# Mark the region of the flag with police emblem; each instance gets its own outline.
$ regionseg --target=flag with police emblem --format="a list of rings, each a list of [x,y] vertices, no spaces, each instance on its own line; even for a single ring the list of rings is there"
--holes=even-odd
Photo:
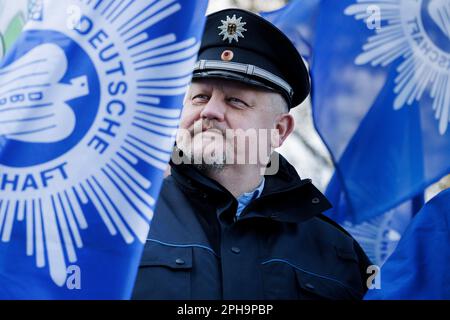
[[[450,2],[446,0],[346,0],[338,1],[300,0],[291,2],[281,10],[265,15],[292,38],[301,52],[305,52],[310,64],[313,82],[312,95],[314,122],[319,133],[328,147],[336,167],[336,172],[330,183],[326,193],[333,205],[330,216],[347,227],[363,245],[377,263],[382,263],[396,245],[415,208],[411,199],[424,191],[426,187],[450,172]]]
[[[450,34],[447,29],[450,24],[450,2],[441,0],[390,1],[364,1],[350,0],[331,5],[329,1],[322,1],[315,31],[322,36],[317,38],[314,45],[315,50],[312,66],[315,87],[313,100],[315,121],[318,129],[332,152],[337,164],[337,176],[341,182],[340,200],[347,202],[345,213],[339,211],[340,205],[335,208],[334,216],[345,214],[357,222],[365,221],[391,209],[421,192],[428,186],[450,172]],[[340,26],[330,29],[330,25]]]
[[[127,299],[131,295],[143,245],[146,239],[162,180],[172,149],[184,93],[189,83],[199,47],[207,0],[189,1],[167,0],[133,1],[35,0],[26,2],[26,23],[22,32],[0,63],[0,228],[0,298],[53,299]],[[8,10],[9,1],[1,3],[1,10]]]

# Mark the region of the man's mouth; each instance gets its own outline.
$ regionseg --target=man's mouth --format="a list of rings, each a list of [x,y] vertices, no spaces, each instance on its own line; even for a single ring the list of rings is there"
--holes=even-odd
[[[206,129],[208,130],[204,130],[204,131],[200,133],[205,134],[216,134],[223,135],[223,132],[221,130],[217,129]]]
[[[218,128],[214,128],[216,127],[209,121],[202,120],[195,122],[191,129],[189,130],[191,134],[192,137],[198,134],[199,133],[203,133],[207,132],[220,134],[221,135],[225,135],[223,131],[225,131]]]
[[[200,134],[218,134],[224,136],[225,136],[224,132],[221,130],[216,128],[203,126],[201,130],[198,130],[201,128],[195,128],[195,127],[192,129],[190,131],[192,137],[197,135]]]

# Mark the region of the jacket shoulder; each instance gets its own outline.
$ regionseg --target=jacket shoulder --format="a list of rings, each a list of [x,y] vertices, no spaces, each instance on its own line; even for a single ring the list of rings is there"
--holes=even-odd
[[[350,233],[346,230],[340,225],[336,222],[323,214],[320,214],[315,217],[322,221],[328,224],[332,227],[335,228],[347,236],[353,238]]]

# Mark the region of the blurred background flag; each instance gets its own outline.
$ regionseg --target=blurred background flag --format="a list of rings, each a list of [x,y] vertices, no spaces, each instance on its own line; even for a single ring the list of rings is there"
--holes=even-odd
[[[354,0],[331,1],[293,0],[280,10],[263,14],[288,34],[309,59],[313,84],[312,99],[313,115],[316,128],[327,146],[335,165],[335,173],[328,186],[326,193],[334,206],[328,215],[347,227],[360,242],[366,242],[365,251],[380,252],[371,256],[380,265],[389,253],[379,251],[381,246],[394,248],[411,217],[423,203],[423,195],[426,188],[450,172],[450,31],[449,2],[443,0],[393,1],[374,0],[370,1]],[[312,49],[312,55],[305,46],[304,42]]]
[[[450,263],[450,248],[449,244],[450,234],[450,189],[443,191],[429,201],[414,218],[409,227],[405,232],[396,249],[383,266],[380,273],[380,288],[376,290],[369,290],[365,297],[366,300],[391,299],[450,299],[450,275],[448,271]]]
[[[316,31],[322,36],[315,39],[312,69],[314,83],[313,106],[316,126],[327,144],[336,162],[336,176],[340,181],[341,199],[346,202],[345,213],[339,212],[340,204],[330,216],[338,217],[344,214],[356,222],[366,221],[391,209],[421,193],[430,185],[450,172],[450,132],[448,128],[450,103],[450,35],[445,33],[434,10],[447,10],[448,1],[417,1],[412,4],[407,1],[363,1],[350,0],[332,4],[328,1],[322,1]]]
[[[296,46],[304,59],[310,60],[312,55],[312,45],[314,42],[316,36],[315,27],[319,8],[320,0],[294,0],[289,2],[283,7],[277,10],[268,12],[262,12],[261,15],[265,18],[270,21],[283,31],[291,40]]]
[[[131,0],[88,1],[70,0],[0,1],[2,53],[7,53],[0,62],[0,136],[2,143],[0,150],[0,299],[128,299],[131,295],[143,246],[146,240],[154,208],[173,145],[184,94],[189,83],[199,47],[207,0],[188,1],[166,0],[135,1]]]

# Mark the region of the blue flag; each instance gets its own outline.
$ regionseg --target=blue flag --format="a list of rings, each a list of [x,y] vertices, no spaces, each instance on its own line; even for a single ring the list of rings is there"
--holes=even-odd
[[[410,6],[406,1],[394,0],[388,4],[384,1],[364,1],[294,0],[280,10],[262,14],[287,34],[310,64],[313,83],[312,103],[316,128],[326,144],[334,161],[336,170],[325,193],[334,206],[327,214],[341,224],[357,239],[375,264],[382,265],[395,248],[404,230],[417,210],[419,199],[425,188],[450,171],[450,135],[448,127],[450,102],[450,47],[448,1],[417,0]]]
[[[340,185],[339,189],[333,189],[333,182],[326,193],[338,195],[330,200],[340,200],[330,216],[341,222],[344,216],[355,222],[363,222],[392,209],[422,192],[428,186],[450,172],[450,129],[448,125],[450,118],[450,36],[446,28],[450,23],[449,16],[440,16],[448,7],[448,1],[425,0],[412,2],[393,1],[388,4],[383,1],[365,1],[347,0],[338,2],[322,1],[316,31],[320,36],[315,39],[312,69],[314,83],[313,106],[316,126],[330,150],[336,162],[336,177]]]
[[[364,222],[357,224],[352,223],[347,220],[341,223],[344,228],[357,240],[373,264],[378,266],[382,266],[386,260],[395,250],[405,230],[411,221],[413,214],[413,206],[410,200],[383,214]]]
[[[364,298],[368,300],[383,299],[450,299],[450,275],[448,271],[450,263],[450,189],[446,189],[430,200],[414,218],[411,224],[405,232],[396,249],[381,269],[379,281],[380,289],[370,290]]]
[[[278,10],[269,12],[262,12],[261,15],[279,28],[287,35],[297,48],[303,57],[309,62],[312,56],[312,45],[314,42],[316,35],[315,28],[319,7],[320,0],[291,0],[287,5]]]
[[[283,17],[283,21],[279,26],[288,33],[295,29],[312,46],[311,69],[313,84],[312,100],[315,125],[331,153],[336,166],[336,172],[327,191],[334,208],[329,216],[340,222],[350,220],[355,223],[365,222],[398,206],[420,193],[431,184],[450,172],[450,15],[449,2],[444,0],[391,1],[387,3],[382,0],[362,1],[354,0],[328,1],[299,0],[268,16],[276,23],[276,16]],[[301,31],[306,21],[314,21],[315,36]],[[306,12],[316,16],[305,17]],[[315,3],[316,9],[310,10]]]
[[[199,47],[207,1],[150,0],[146,1],[125,0],[95,1],[64,0],[44,1],[29,1],[27,22],[21,35],[0,63],[0,299],[128,299],[131,295],[143,246],[145,242],[163,177],[172,149],[184,93],[189,83]]]
[[[395,249],[405,230],[414,215],[417,211],[418,206],[411,200],[406,201],[398,206],[389,210],[382,214],[362,222],[356,223],[352,222],[346,214],[349,210],[347,206],[347,202],[343,194],[339,179],[334,175],[329,184],[327,190],[327,196],[334,205],[334,213],[339,212],[339,214],[332,215],[332,218],[339,222],[356,239],[370,259],[372,263],[378,266],[382,266]]]

